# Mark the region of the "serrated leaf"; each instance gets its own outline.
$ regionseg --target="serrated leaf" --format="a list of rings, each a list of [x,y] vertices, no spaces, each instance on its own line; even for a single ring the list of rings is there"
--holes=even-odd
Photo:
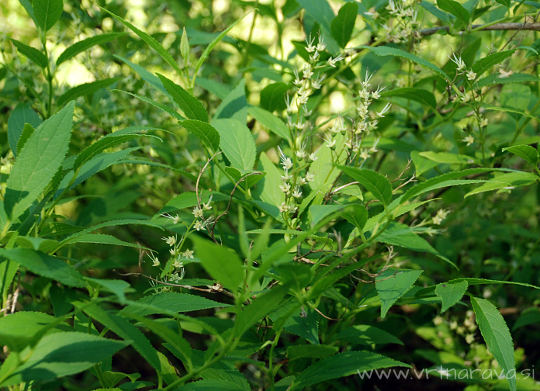
[[[7,125],[8,131],[8,142],[15,157],[18,153],[17,146],[24,129],[24,125],[27,123],[36,128],[41,122],[41,120],[37,113],[27,104],[22,103],[16,106],[10,114]]]
[[[194,119],[181,121],[181,124],[184,128],[195,135],[207,146],[216,152],[218,150],[220,143],[220,134],[213,126],[206,122],[201,121]]]
[[[74,268],[58,258],[30,249],[19,248],[15,249],[0,249],[0,254],[10,260],[24,267],[33,273],[59,282],[68,286],[81,288],[86,285],[82,275]]]
[[[14,221],[34,202],[47,186],[60,167],[68,149],[71,133],[74,104],[73,101],[57,113],[39,125],[35,131],[29,138],[16,160],[6,184],[7,184],[4,207],[9,218]]]
[[[467,290],[468,286],[467,281],[463,281],[454,283],[449,282],[437,284],[435,288],[435,293],[441,300],[442,304],[441,313],[444,312],[458,302],[459,302]]]
[[[14,44],[18,51],[41,68],[47,68],[48,60],[44,53],[15,39],[11,39],[12,43]]]
[[[57,102],[58,106],[63,106],[66,102],[77,99],[79,97],[83,96],[90,95],[101,89],[105,88],[120,80],[120,77],[115,77],[82,84],[74,87],[68,90],[58,98]]]
[[[292,389],[305,389],[309,386],[329,380],[357,374],[357,372],[398,366],[403,367],[411,367],[406,364],[376,353],[365,351],[349,351],[324,359],[312,365],[300,373],[296,379]]]
[[[42,330],[57,320],[58,319],[45,313],[34,311],[19,311],[12,314],[0,317],[0,345],[6,345],[11,350],[16,351],[20,350],[33,340],[36,335]]]
[[[421,270],[406,270],[388,269],[376,276],[375,287],[381,301],[381,317],[384,318],[391,306],[411,288],[423,271]]]
[[[504,151],[509,151],[515,155],[520,157],[527,161],[528,163],[535,164],[538,162],[538,151],[534,148],[528,145],[516,145],[501,149]]]
[[[255,162],[256,154],[256,146],[251,132],[246,125],[234,119],[219,119],[212,121],[212,124],[218,132],[220,136],[220,148],[231,163],[232,167],[236,168],[242,172],[251,171]]]
[[[114,32],[110,33],[105,33],[84,39],[70,46],[64,50],[56,60],[56,65],[57,67],[62,63],[74,57],[92,47],[98,45],[106,43],[112,41],[117,38],[126,35],[126,33],[120,32]]]
[[[208,122],[208,114],[202,103],[181,87],[169,79],[159,73],[158,76],[161,82],[174,101],[183,112],[187,118],[201,121]]]
[[[287,356],[290,361],[303,358],[323,358],[334,355],[338,351],[338,347],[329,345],[319,345],[308,344],[304,345],[292,345],[287,348]]]
[[[468,156],[464,155],[457,154],[445,152],[440,152],[427,151],[423,152],[420,152],[419,155],[427,159],[438,163],[449,164],[469,164],[474,163],[474,159]]]
[[[358,12],[358,4],[354,2],[350,2],[343,5],[340,9],[337,16],[332,20],[331,25],[331,29],[332,35],[340,46],[340,47],[344,48],[350,40],[355,23]]]
[[[234,292],[238,291],[241,287],[244,277],[242,262],[236,253],[232,250],[205,240],[198,238],[194,240],[196,253],[200,260],[202,265],[209,275],[216,280],[226,288]]]
[[[104,360],[108,359],[118,351],[127,345],[123,342],[109,339],[81,332],[59,332],[47,335],[40,340],[22,365],[18,366],[11,376],[4,380],[0,385],[6,387],[24,382],[49,380],[81,372]]]
[[[493,304],[487,300],[471,296],[471,303],[474,311],[477,324],[489,350],[493,355],[505,373],[514,373],[514,377],[507,378],[511,391],[516,391],[516,386],[515,369],[514,350],[512,338],[509,330],[504,319],[497,308]]]
[[[63,0],[33,0],[32,5],[34,16],[40,28],[47,31],[57,22],[61,15],[63,10]]]
[[[338,167],[347,175],[359,182],[359,184],[372,193],[374,197],[385,205],[388,205],[392,197],[392,186],[386,177],[372,170],[366,169],[361,169],[345,166]]]

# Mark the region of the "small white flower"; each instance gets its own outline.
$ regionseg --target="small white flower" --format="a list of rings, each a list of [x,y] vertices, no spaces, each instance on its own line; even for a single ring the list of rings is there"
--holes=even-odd
[[[448,215],[449,213],[449,211],[443,209],[439,209],[436,214],[432,219],[434,224],[436,225],[440,225]]]
[[[182,254],[183,257],[187,259],[192,259],[194,258],[194,254],[193,250],[187,249]]]
[[[302,192],[297,186],[294,191],[292,195],[295,198],[300,198],[302,196]]]
[[[289,193],[291,189],[291,185],[288,183],[282,183],[279,187],[281,191],[287,194]]]
[[[180,268],[184,267],[184,265],[182,261],[178,259],[176,259],[175,261],[174,259],[173,266],[176,268]]]
[[[200,207],[198,206],[194,208],[192,213],[195,218],[202,218],[203,216],[203,209]]]
[[[474,137],[470,134],[465,137],[464,137],[462,141],[466,143],[467,146],[469,146],[473,144],[475,140],[474,141]]]
[[[176,236],[171,236],[167,237],[163,237],[162,240],[163,240],[171,247],[175,245],[177,240]]]
[[[302,149],[301,149],[296,152],[296,154],[297,158],[302,160],[303,159],[306,157],[306,152]]]
[[[279,152],[281,161],[281,164],[284,170],[287,171],[293,167],[293,164],[291,159],[285,155],[281,149],[281,148],[278,147]]]
[[[471,81],[475,80],[477,75],[476,74],[476,73],[471,70],[470,70],[466,72],[466,76],[469,81]]]
[[[450,59],[457,65],[457,71],[460,72],[464,71],[466,67],[466,65],[462,59],[461,56],[456,56],[455,52]]]
[[[322,37],[319,37],[319,41],[317,45],[316,50],[320,52],[324,51],[326,49],[326,45],[325,45],[323,40]]]
[[[501,68],[500,70],[499,68],[499,74],[501,78],[506,78],[513,74],[513,71],[509,70],[510,71],[506,71]]]
[[[213,195],[211,195],[209,199],[206,203],[203,204],[203,209],[208,211],[212,209],[211,203]]]
[[[313,182],[314,178],[314,175],[311,173],[307,173],[305,176],[305,181],[309,183],[309,182]]]
[[[384,117],[386,113],[387,113],[391,106],[391,104],[389,103],[387,103],[382,110],[377,113],[377,116],[380,118]]]
[[[313,76],[313,72],[310,64],[309,63],[305,63],[302,70],[304,80],[305,79],[309,79]]]
[[[197,231],[204,230],[205,228],[205,223],[203,221],[197,220],[194,225],[194,229]]]
[[[360,153],[360,158],[364,159],[362,160],[367,160],[369,158],[370,154],[369,155],[369,150],[365,149],[363,149]]]
[[[318,157],[317,157],[315,153],[311,153],[308,158],[310,162],[312,162],[316,161]]]
[[[335,139],[331,137],[327,137],[325,140],[325,144],[328,148],[333,149],[336,145],[336,141]]]
[[[156,267],[160,265],[160,262],[156,255],[152,254],[154,253],[149,253],[148,256],[152,262],[152,266]]]
[[[344,58],[341,54],[334,58],[332,57],[329,58],[327,62],[330,67],[334,68],[336,67],[336,63],[343,60]]]
[[[280,214],[281,213],[286,213],[288,210],[288,206],[284,201],[279,207]]]

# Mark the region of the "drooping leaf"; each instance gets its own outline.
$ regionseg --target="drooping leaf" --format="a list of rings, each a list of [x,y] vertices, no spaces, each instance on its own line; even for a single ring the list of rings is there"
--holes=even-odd
[[[196,253],[200,260],[202,265],[211,277],[215,279],[226,288],[236,293],[241,287],[244,277],[244,273],[241,260],[236,253],[232,250],[205,240],[197,238],[195,244]]]
[[[513,370],[514,375],[507,378],[511,391],[516,391],[514,348],[511,335],[504,319],[497,308],[488,300],[471,296],[471,303],[474,311],[477,324],[489,350],[493,355],[503,370],[508,374]]]
[[[32,0],[32,4],[34,16],[40,28],[47,31],[57,22],[61,15],[63,10],[63,0]]]
[[[46,68],[47,66],[48,60],[44,53],[15,39],[11,39],[12,43],[14,44],[18,51],[41,68]]]
[[[325,381],[352,375],[356,375],[360,371],[366,371],[397,366],[402,367],[409,367],[409,365],[379,354],[367,351],[349,351],[324,359],[312,365],[299,374],[292,388],[293,390],[300,389],[304,389],[311,385],[317,384]]]
[[[509,147],[503,148],[503,151],[507,151],[513,154],[522,158],[531,164],[537,164],[539,156],[538,155],[538,151],[534,148],[528,145],[515,145]]]
[[[13,222],[32,204],[47,186],[60,167],[68,149],[71,133],[74,104],[72,101],[57,113],[42,123],[29,138],[17,158],[7,182],[7,188],[5,196],[5,209],[8,216]]]
[[[411,288],[423,271],[421,270],[409,270],[387,269],[376,277],[375,286],[381,302],[381,317],[384,318],[391,306]]]
[[[85,282],[82,275],[74,268],[58,258],[30,249],[17,248],[15,249],[0,249],[0,255],[24,267],[33,273],[59,282],[68,286],[77,287],[81,288],[85,286]]]
[[[32,351],[29,357],[20,365],[14,369],[10,376],[3,380],[0,386],[6,387],[24,382],[49,380],[78,373],[83,371],[104,360],[108,359],[118,351],[127,345],[123,342],[80,332],[59,332],[47,335],[40,340]]]
[[[57,103],[59,106],[63,106],[66,102],[77,99],[78,97],[90,95],[101,89],[105,88],[111,85],[121,79],[119,77],[115,77],[82,84],[74,87],[68,90],[58,98]]]
[[[467,281],[460,281],[462,282],[453,283],[449,282],[437,284],[435,289],[435,293],[441,300],[442,304],[441,313],[444,312],[458,302],[459,302],[467,290],[468,285]]]
[[[125,36],[125,33],[121,32],[113,32],[109,33],[105,33],[93,36],[82,40],[70,46],[64,50],[56,60],[56,65],[57,67],[64,62],[74,57],[90,48],[94,46],[110,42],[120,37]]]

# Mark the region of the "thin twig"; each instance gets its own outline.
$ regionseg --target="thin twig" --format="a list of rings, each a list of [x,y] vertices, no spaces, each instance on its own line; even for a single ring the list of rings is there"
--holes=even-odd
[[[472,25],[472,29],[478,31],[511,31],[513,30],[540,31],[540,23],[499,23],[485,26],[481,25]],[[432,35],[442,31],[449,32],[449,26],[439,26],[420,30],[418,33],[423,37]],[[466,31],[459,31],[459,34],[461,34]]]

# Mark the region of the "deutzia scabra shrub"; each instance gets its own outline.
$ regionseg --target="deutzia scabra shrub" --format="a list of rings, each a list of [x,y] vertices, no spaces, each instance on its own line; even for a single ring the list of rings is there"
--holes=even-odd
[[[538,366],[539,194],[539,3],[531,1],[434,0],[126,1],[19,0],[0,3],[1,49],[0,80],[1,152],[0,181],[0,345],[0,388],[11,390],[369,390],[405,389],[538,390],[534,369]]]

